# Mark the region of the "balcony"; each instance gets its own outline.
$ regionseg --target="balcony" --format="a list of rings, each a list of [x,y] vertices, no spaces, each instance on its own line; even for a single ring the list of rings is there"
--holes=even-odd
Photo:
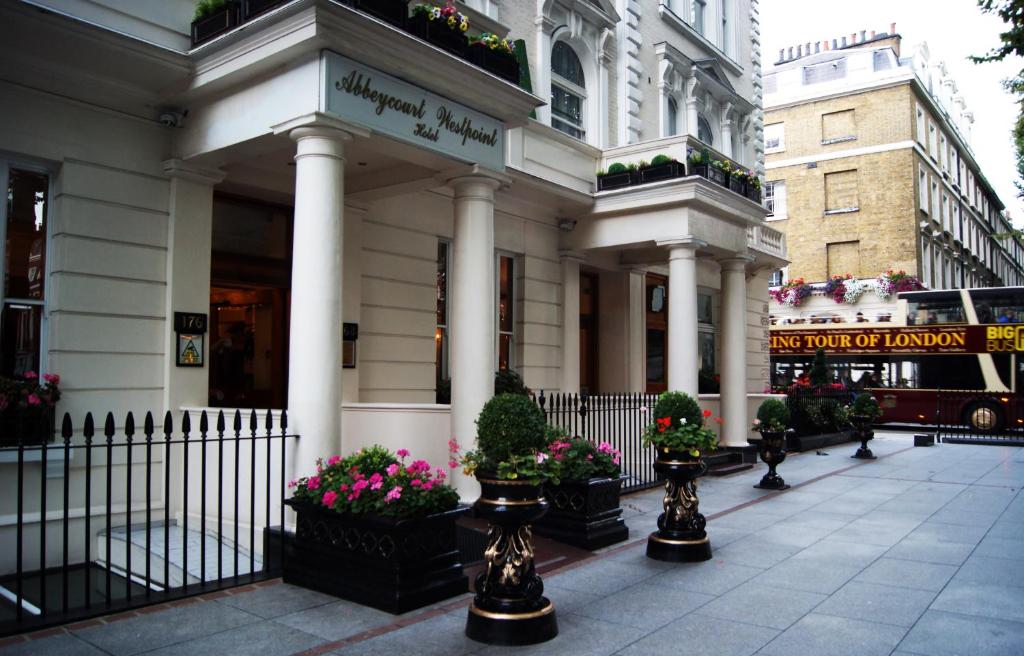
[[[761,225],[748,228],[747,233],[748,249],[784,260],[786,259],[786,239],[785,234],[780,231],[765,225]]]

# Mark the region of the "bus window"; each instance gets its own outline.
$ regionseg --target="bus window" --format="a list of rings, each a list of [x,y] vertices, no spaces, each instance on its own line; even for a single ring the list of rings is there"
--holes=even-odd
[[[907,325],[953,324],[965,323],[961,301],[957,298],[949,299],[912,301],[908,302]]]

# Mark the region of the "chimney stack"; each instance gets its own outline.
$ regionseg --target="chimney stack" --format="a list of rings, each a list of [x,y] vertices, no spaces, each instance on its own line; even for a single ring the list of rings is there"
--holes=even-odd
[[[866,30],[861,30],[860,35],[860,41],[863,42],[866,40]]]
[[[897,33],[896,30],[896,23],[894,22],[890,24],[890,35],[894,35]]]
[[[780,47],[778,61],[780,62],[785,61],[785,49]]]
[[[873,40],[876,36],[876,32],[875,30],[871,30],[870,33],[870,39],[872,39]]]
[[[799,58],[803,57],[803,49],[801,45],[798,45],[797,48],[796,55],[797,53],[797,58]]]
[[[788,59],[790,60],[794,59],[793,47],[789,47],[788,50]]]
[[[853,45],[857,43],[857,37],[856,33],[851,33],[850,38],[850,45]]]
[[[824,51],[828,51],[830,49],[830,45],[828,40],[827,39],[821,43],[823,43],[823,49]]]
[[[821,42],[815,42],[814,47],[814,53],[817,54],[821,52]]]
[[[847,39],[845,36],[841,38],[841,47],[843,48],[847,47]]]

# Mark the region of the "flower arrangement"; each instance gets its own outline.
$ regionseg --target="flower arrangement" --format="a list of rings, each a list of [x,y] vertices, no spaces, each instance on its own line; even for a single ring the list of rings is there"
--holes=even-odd
[[[757,190],[761,190],[762,184],[760,177],[758,177],[757,173],[749,169],[746,174],[747,176],[746,182],[751,185]]]
[[[824,291],[825,295],[830,296],[837,303],[843,303],[846,292],[846,282],[853,280],[852,274],[846,273],[844,276],[834,275],[827,280],[824,286]]]
[[[0,378],[0,412],[12,408],[24,410],[43,410],[54,407],[61,397],[59,388],[60,376],[56,374],[43,374],[41,378],[35,371],[27,371],[19,378]]]
[[[406,465],[408,451],[400,448],[395,455],[383,447],[375,445],[343,459],[336,455],[324,462],[319,458],[316,464],[317,474],[290,482],[294,498],[316,504],[339,513],[372,514],[402,518],[418,517],[454,509],[459,503],[458,493],[446,483],[447,474],[443,468],[433,468],[425,460],[415,460]]]
[[[585,438],[569,438],[564,429],[548,426],[547,435],[551,440],[543,453],[550,457],[543,460],[548,466],[548,475],[553,481],[574,483],[584,482],[591,478],[618,478],[621,473],[621,453],[608,442],[602,442],[596,445]]]
[[[908,291],[918,291],[924,289],[923,285],[917,277],[907,274],[905,270],[900,270],[896,271],[889,269],[884,273],[880,274],[875,281],[876,289],[876,293],[881,300],[886,300],[894,293],[898,293]]]
[[[780,304],[789,307],[799,307],[805,298],[811,294],[813,289],[811,285],[806,283],[803,278],[799,278],[792,280],[787,280],[781,287],[769,291],[772,298]]]
[[[704,426],[704,422],[714,414],[709,410],[701,410],[695,400],[690,396],[681,392],[666,392],[661,394],[653,410],[654,422],[646,427],[643,440],[645,445],[686,452],[698,459],[703,452],[715,449],[718,443],[718,439],[714,432]],[[716,423],[723,423],[722,417],[714,417]]]
[[[766,432],[783,432],[787,430],[790,418],[788,406],[783,401],[776,399],[767,399],[761,403],[758,409],[756,418],[753,423],[752,430]]]
[[[486,403],[477,420],[477,450],[468,452],[461,456],[464,474],[471,475],[478,472],[482,475],[503,480],[523,480],[536,484],[550,477],[554,467],[546,462],[553,457],[545,451],[548,445],[544,413],[529,397],[505,393],[495,396]]]
[[[445,7],[440,7],[430,4],[421,3],[414,6],[412,11],[413,15],[425,15],[428,20],[433,21],[440,20],[445,22],[450,29],[465,32],[469,29],[469,18],[456,10],[453,0],[447,0]]]
[[[512,45],[508,40],[491,33],[484,32],[474,39],[471,40],[471,45],[486,47],[491,50],[505,54],[512,55],[513,51]]]

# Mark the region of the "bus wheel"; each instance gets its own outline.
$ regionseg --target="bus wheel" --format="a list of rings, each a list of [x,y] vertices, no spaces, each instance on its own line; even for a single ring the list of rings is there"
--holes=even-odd
[[[974,404],[969,407],[966,413],[965,422],[972,430],[980,432],[997,432],[1002,428],[1004,421],[1002,410],[994,402],[988,401],[982,401]]]

